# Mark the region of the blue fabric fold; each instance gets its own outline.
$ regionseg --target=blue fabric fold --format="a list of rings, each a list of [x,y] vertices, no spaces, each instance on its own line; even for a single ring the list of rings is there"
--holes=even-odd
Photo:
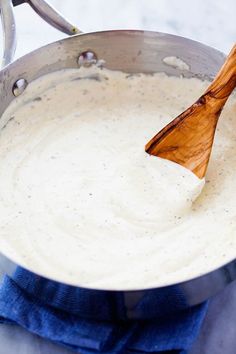
[[[24,276],[24,282],[28,283],[28,287],[20,286],[20,280],[23,281],[22,274],[27,275],[25,269],[23,273],[19,270],[13,278],[5,276],[0,286],[0,322],[19,325],[31,332],[71,349],[73,351],[82,354],[104,353],[110,354],[170,353],[182,354],[187,352],[191,347],[198,334],[207,309],[207,303],[173,313],[155,320],[142,321],[138,320],[120,321],[116,320],[112,321],[98,320],[83,318],[76,313],[71,312],[75,300],[66,294],[71,294],[71,288],[46,280],[43,288],[42,277],[39,283],[30,282],[30,278],[32,273],[28,272],[28,278]],[[98,298],[99,310],[102,314],[104,306],[105,312],[107,308]],[[41,289],[44,289],[43,296],[36,296],[40,293],[38,288],[39,284]],[[80,300],[83,304],[83,292]],[[32,289],[32,284],[37,288]],[[66,311],[68,306],[71,311]],[[93,301],[97,301],[94,296]],[[55,291],[57,295],[55,298]]]
[[[132,292],[131,296],[124,296],[123,292],[115,291],[90,290],[85,288],[63,285],[57,282],[47,279],[28,271],[21,267],[17,267],[12,277],[19,287],[35,298],[39,298],[46,304],[67,312],[71,313],[80,317],[90,319],[110,321],[143,318],[150,319],[159,318],[188,308],[188,300],[180,287],[178,285],[157,289],[151,289],[143,291]]]

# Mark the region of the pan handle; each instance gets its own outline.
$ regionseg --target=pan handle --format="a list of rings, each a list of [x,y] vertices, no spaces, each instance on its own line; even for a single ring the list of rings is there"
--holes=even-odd
[[[0,12],[3,31],[3,57],[1,65],[3,67],[10,63],[13,59],[16,47],[16,35],[15,20],[13,11],[13,7],[11,1],[1,0],[0,1]]]
[[[82,32],[75,26],[74,26],[58,13],[47,1],[43,0],[0,0],[0,11],[2,23],[3,31],[3,57],[1,65],[3,67],[7,65],[12,62],[15,53],[16,45],[16,30],[14,14],[13,10],[13,6],[19,5],[23,3],[27,3],[35,10],[37,14],[41,16],[44,20],[57,29],[69,35],[77,34]]]

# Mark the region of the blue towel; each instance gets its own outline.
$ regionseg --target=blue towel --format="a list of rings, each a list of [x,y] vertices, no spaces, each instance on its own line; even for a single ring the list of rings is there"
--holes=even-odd
[[[77,353],[84,354],[104,353],[109,354],[172,353],[179,354],[187,353],[198,334],[207,309],[207,303],[203,304],[155,319],[146,321],[134,320],[125,321],[115,320],[111,321],[105,320],[97,320],[83,317],[77,313],[73,313],[72,309],[77,307],[71,295],[75,288],[66,286],[40,278],[39,282],[35,281],[35,275],[19,268],[12,278],[5,276],[0,286],[0,323],[18,324],[29,331],[66,347]],[[99,317],[102,318],[103,307],[105,312],[103,317],[106,318],[107,307],[98,298],[99,308]],[[87,303],[84,292],[80,293],[80,303]],[[90,307],[95,306],[96,298],[94,297]],[[39,292],[39,287],[45,291]],[[44,288],[41,281],[45,281]]]

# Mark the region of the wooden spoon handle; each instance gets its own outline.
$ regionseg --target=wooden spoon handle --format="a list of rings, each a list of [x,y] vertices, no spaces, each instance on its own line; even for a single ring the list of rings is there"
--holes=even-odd
[[[220,106],[223,107],[229,96],[236,86],[236,44],[235,44],[229,54],[224,64],[218,73],[213,82],[212,82],[203,96],[207,96],[208,100],[208,103],[210,103],[212,97],[213,101],[212,104],[217,105],[216,108]],[[218,106],[216,100],[219,100]]]

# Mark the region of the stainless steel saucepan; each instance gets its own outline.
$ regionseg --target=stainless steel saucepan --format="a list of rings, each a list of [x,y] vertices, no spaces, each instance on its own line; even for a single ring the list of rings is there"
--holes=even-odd
[[[15,47],[15,28],[13,12],[13,5],[20,5],[24,0],[0,0],[1,14],[4,32],[4,54],[3,63],[4,67],[0,72],[0,117],[14,99],[23,92],[26,86],[30,87],[30,83],[42,75],[66,68],[76,68],[80,65],[88,65],[101,59],[105,61],[105,66],[110,69],[121,70],[130,73],[142,73],[165,72],[170,75],[196,76],[211,79],[223,63],[224,55],[218,51],[202,44],[188,39],[163,33],[132,30],[110,31],[81,34],[55,42],[26,55],[10,64],[13,58]],[[209,273],[188,281],[160,288],[134,291],[116,291],[89,289],[57,282],[53,279],[46,279],[40,275],[22,268],[20,264],[16,264],[4,255],[4,249],[0,249],[2,256],[5,260],[5,269],[8,274],[16,276],[19,272],[22,281],[18,284],[30,293],[34,287],[38,289],[37,295],[50,303],[47,293],[48,282],[54,281],[55,287],[55,292],[63,287],[70,293],[70,300],[74,296],[73,309],[65,303],[64,308],[83,317],[98,319],[142,319],[155,318],[170,312],[183,309],[190,306],[198,304],[212,296],[236,278],[236,259]],[[28,0],[27,2],[47,21],[57,28],[71,35],[80,32],[77,28],[69,23],[44,1],[40,0]],[[175,56],[180,58],[191,67],[189,72],[165,65],[163,58],[169,56]],[[88,300],[86,304],[79,301],[81,294],[86,295]],[[99,310],[103,302],[103,311]]]

